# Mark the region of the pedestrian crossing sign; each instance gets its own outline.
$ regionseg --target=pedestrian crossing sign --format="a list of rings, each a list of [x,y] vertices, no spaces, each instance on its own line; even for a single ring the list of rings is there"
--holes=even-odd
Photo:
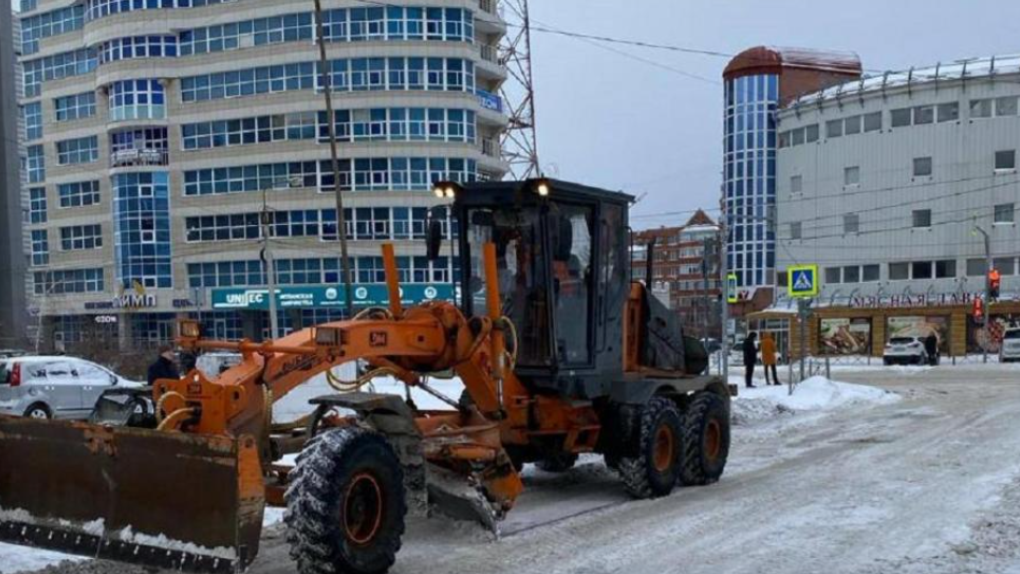
[[[810,298],[817,297],[820,289],[819,280],[819,269],[817,265],[805,265],[801,266],[793,266],[788,269],[788,293],[791,298]]]

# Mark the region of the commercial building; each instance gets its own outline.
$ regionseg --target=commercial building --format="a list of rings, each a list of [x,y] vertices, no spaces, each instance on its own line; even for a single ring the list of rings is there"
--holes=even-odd
[[[634,279],[647,281],[648,245],[654,241],[653,277],[651,284],[656,291],[668,294],[669,307],[679,314],[686,331],[690,334],[701,337],[719,337],[719,306],[721,292],[719,243],[720,239],[720,228],[704,211],[698,210],[685,225],[677,227],[665,227],[635,232],[632,237],[633,248],[632,271]]]
[[[862,69],[859,58],[854,54],[793,48],[756,47],[742,52],[729,63],[723,72],[725,105],[724,128],[724,225],[727,231],[727,271],[736,278],[741,303],[731,309],[738,315],[767,307],[772,302],[776,259],[775,213],[777,186],[777,138],[776,115],[779,109],[800,96],[860,77]]]
[[[508,167],[500,158],[500,136],[508,121],[498,94],[507,73],[498,61],[497,46],[506,31],[495,0],[393,0],[380,5],[352,0],[324,0],[324,25],[341,158],[338,181],[332,169],[312,2],[291,0],[151,0],[143,3],[114,0],[23,0],[21,11],[28,204],[33,288],[46,339],[79,342],[95,330],[124,341],[162,341],[171,336],[174,319],[185,314],[201,318],[218,338],[262,337],[267,334],[267,266],[262,257],[264,234],[260,213],[268,211],[268,244],[275,262],[282,326],[292,328],[342,316],[342,302],[335,186],[343,190],[356,305],[377,304],[384,294],[380,243],[394,242],[407,299],[453,297],[453,257],[428,262],[423,244],[426,211],[439,202],[431,192],[432,182],[501,179]]]
[[[23,343],[27,319],[24,278],[26,265],[22,226],[21,178],[18,143],[23,135],[19,130],[19,120],[17,103],[18,89],[11,81],[0,93],[0,231],[0,310],[0,346],[17,346]],[[10,79],[16,77],[16,42],[19,37],[17,23],[8,7],[4,7],[0,12],[0,57],[0,78]]]
[[[998,56],[942,64],[853,81],[796,99],[779,112],[778,195],[779,286],[785,286],[783,269],[800,264],[819,264],[821,288],[811,329],[811,346],[820,352],[880,355],[887,340],[892,336],[939,334],[944,352],[958,355],[983,349],[997,350],[1003,326],[1020,317],[1020,231],[1016,226],[1020,193],[1017,158],[1020,143],[1020,56]],[[971,318],[974,298],[984,297],[989,258],[1002,276],[1000,300],[988,309],[993,319],[987,332]],[[791,303],[780,295],[776,309],[788,308]]]

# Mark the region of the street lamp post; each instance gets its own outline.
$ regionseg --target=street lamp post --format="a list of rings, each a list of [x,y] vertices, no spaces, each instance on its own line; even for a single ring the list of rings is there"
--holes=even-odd
[[[974,231],[981,234],[983,236],[986,259],[985,282],[985,310],[983,319],[984,321],[983,326],[985,342],[982,346],[983,352],[983,363],[988,363],[988,346],[990,342],[990,332],[989,325],[991,318],[991,284],[989,275],[993,267],[993,262],[991,252],[991,243],[990,236],[981,226],[974,224]]]

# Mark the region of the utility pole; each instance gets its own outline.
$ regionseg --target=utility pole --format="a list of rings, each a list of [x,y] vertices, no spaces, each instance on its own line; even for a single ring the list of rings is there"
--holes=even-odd
[[[720,336],[722,357],[721,362],[721,374],[728,383],[728,360],[730,351],[729,344],[729,332],[728,328],[729,316],[729,290],[727,240],[729,215],[726,211],[726,206],[724,201],[720,221],[720,237],[719,241],[720,259],[720,276],[723,283],[720,318],[721,322]]]
[[[335,111],[333,106],[330,68],[326,50],[322,8],[320,0],[314,0],[316,23],[316,34],[320,57],[321,81],[327,113],[327,127],[329,135],[337,217],[337,233],[341,248],[341,266],[344,284],[345,306],[348,320],[354,317],[352,285],[352,276],[346,234],[346,224],[340,180],[338,149],[335,121]]]
[[[271,228],[273,221],[272,213],[268,206],[267,195],[270,185],[263,185],[263,206],[260,218],[263,235],[263,242],[262,259],[267,279],[269,312],[270,318],[270,339],[274,341],[279,338],[279,329],[277,311],[277,299],[275,275],[276,271],[270,244]]]
[[[703,290],[702,297],[704,309],[704,320],[703,335],[706,339],[709,338],[711,317],[710,308],[709,285],[709,262],[710,248],[714,242],[709,238],[705,238],[703,242],[702,267],[703,283]]]
[[[983,354],[983,363],[988,363],[988,347],[990,343],[991,299],[991,285],[990,274],[993,267],[993,261],[991,253],[991,248],[990,235],[980,226],[975,224],[974,230],[983,236],[986,259],[985,282],[985,308],[983,320],[984,322],[983,327],[985,342],[982,346]]]

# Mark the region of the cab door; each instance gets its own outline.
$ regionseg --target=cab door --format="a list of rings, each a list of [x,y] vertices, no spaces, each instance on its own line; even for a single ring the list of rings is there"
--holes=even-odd
[[[594,345],[595,315],[593,311],[596,271],[594,264],[594,233],[595,205],[589,205],[562,203],[549,213],[550,250],[552,257],[552,280],[556,342],[555,347],[559,364],[568,367],[589,366],[592,362],[592,350]]]

